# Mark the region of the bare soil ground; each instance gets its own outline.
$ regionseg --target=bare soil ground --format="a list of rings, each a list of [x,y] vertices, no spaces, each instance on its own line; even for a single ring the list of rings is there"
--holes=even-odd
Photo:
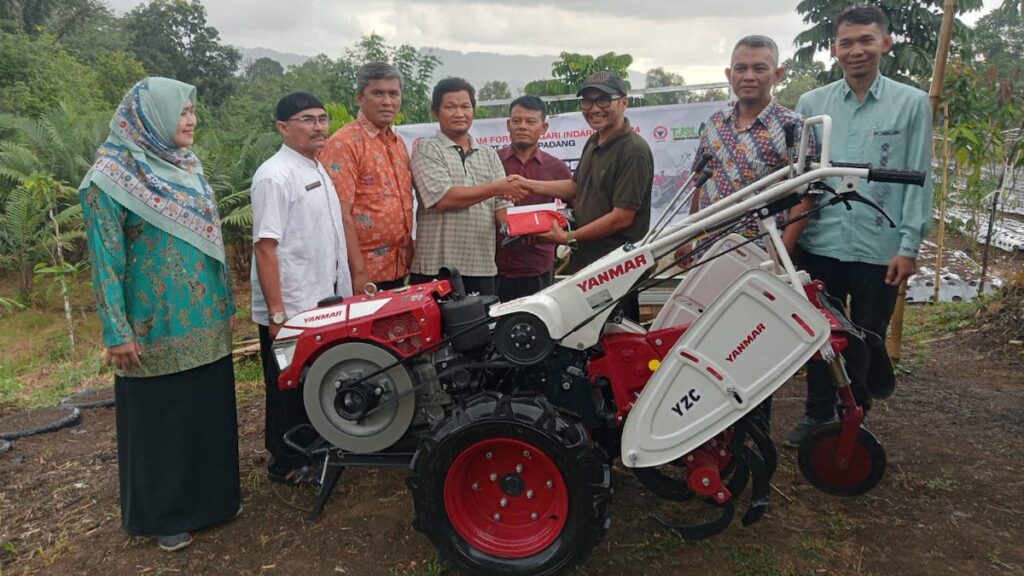
[[[794,453],[783,448],[770,508],[762,522],[743,529],[737,521],[722,535],[697,543],[686,543],[664,530],[652,516],[660,503],[621,467],[614,471],[613,523],[608,536],[577,572],[585,575],[648,574],[763,575],[1024,574],[1024,363],[1019,352],[992,359],[983,334],[923,337],[905,350],[903,373],[896,394],[876,406],[867,423],[889,451],[889,469],[881,484],[869,495],[846,500],[816,492],[799,474]],[[191,548],[177,554],[162,553],[151,539],[129,538],[120,530],[113,408],[83,410],[83,419],[75,427],[15,441],[12,451],[0,456],[0,575],[61,574],[299,574],[305,576],[342,574],[399,575],[452,573],[438,562],[428,539],[411,528],[411,500],[404,486],[405,469],[348,469],[320,521],[310,525],[303,520],[314,493],[269,483],[262,472],[262,398],[249,383],[240,387],[240,432],[244,513],[230,523],[200,532]],[[801,414],[802,381],[793,380],[777,393],[773,436],[777,443]],[[908,316],[911,327],[922,309],[914,308]]]

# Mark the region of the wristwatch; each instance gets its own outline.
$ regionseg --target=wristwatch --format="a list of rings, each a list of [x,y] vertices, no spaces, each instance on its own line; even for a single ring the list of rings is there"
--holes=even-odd
[[[275,325],[282,325],[287,319],[284,312],[275,312],[270,317],[270,322]]]
[[[579,246],[578,240],[574,238],[571,231],[566,231],[567,236],[566,245],[570,250],[574,251],[578,250]]]

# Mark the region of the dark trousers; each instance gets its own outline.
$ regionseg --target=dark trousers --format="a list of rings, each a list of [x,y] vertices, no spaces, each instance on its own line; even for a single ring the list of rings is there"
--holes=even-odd
[[[493,296],[497,294],[496,284],[494,276],[483,277],[471,276],[462,276],[463,281],[467,294],[475,293]],[[411,285],[424,283],[434,281],[437,277],[426,275],[413,273],[409,275]]]
[[[831,258],[805,253],[802,261],[803,267],[812,278],[823,281],[829,294],[845,303],[849,296],[850,320],[859,327],[875,333],[884,340],[895,305],[898,288],[884,283],[887,266],[853,262],[844,262]],[[828,364],[821,361],[810,361],[808,365],[806,415],[819,419],[829,419],[835,414],[836,390]],[[871,405],[871,398],[863,384],[854,382],[851,388],[857,402],[867,410]]]
[[[496,280],[497,292],[500,301],[505,302],[533,294],[552,285],[553,281],[553,274],[550,270],[547,272],[539,275],[531,276],[511,277],[498,275]]]
[[[269,453],[268,467],[273,472],[283,475],[310,462],[306,457],[287,446],[282,439],[285,433],[296,425],[310,423],[305,410],[301,388],[284,391],[280,390],[278,383],[280,372],[276,360],[273,356],[271,348],[273,342],[267,326],[259,325],[260,352],[264,375],[266,398],[265,421],[265,446]]]

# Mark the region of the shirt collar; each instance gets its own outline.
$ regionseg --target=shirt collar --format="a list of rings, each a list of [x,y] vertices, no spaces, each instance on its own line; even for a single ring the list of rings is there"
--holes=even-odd
[[[499,156],[503,162],[515,157],[518,161],[518,158],[515,154],[514,146],[510,145],[499,151]],[[535,161],[539,164],[544,165],[544,160],[540,153],[540,149],[538,147],[527,161]]]
[[[291,148],[286,144],[282,144],[281,149],[280,149],[290,161],[299,163],[306,167],[316,169],[319,165],[319,161],[307,157],[295,150]]]
[[[884,86],[883,81],[884,76],[879,72],[868,91],[868,94],[872,96],[875,100],[880,100],[882,96]],[[852,89],[844,78],[841,84],[841,88],[844,99],[854,93]]]
[[[382,134],[384,138],[390,141],[395,139],[396,137],[391,125],[390,125],[383,129],[380,129],[367,119],[361,110],[357,113],[357,117],[356,119],[362,129],[372,138],[374,138]]]
[[[437,130],[436,136],[441,143],[447,147],[452,147],[461,148],[461,146],[449,138],[440,130]],[[470,149],[474,150],[480,148],[480,146],[475,137],[474,138],[470,132],[469,136],[470,144]]]
[[[755,119],[754,124],[759,123],[764,126],[768,126],[770,117],[774,113],[776,108],[779,106],[773,98],[758,115]],[[738,110],[739,102],[733,105],[730,113],[725,117],[730,124],[736,124],[738,117]]]

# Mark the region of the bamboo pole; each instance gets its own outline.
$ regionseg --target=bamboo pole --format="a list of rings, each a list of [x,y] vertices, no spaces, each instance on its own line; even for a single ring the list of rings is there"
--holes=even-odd
[[[933,71],[933,76],[929,96],[932,108],[934,122],[939,110],[949,47],[951,40],[954,17],[958,0],[946,0]],[[889,336],[887,340],[887,349],[891,357],[896,361],[900,360],[902,345],[902,331],[906,289],[905,280],[899,287],[897,299],[890,326]]]
[[[957,4],[957,0],[945,0],[944,12],[936,54],[931,86],[929,94],[933,115],[933,120],[937,118],[939,111],[946,66],[948,57],[948,51],[951,40],[953,25]]]
[[[939,302],[940,290],[942,275],[942,267],[944,243],[945,226],[947,211],[947,202],[949,190],[949,107],[947,102],[943,107],[944,126],[943,131],[943,147],[942,182],[940,202],[940,212],[938,230],[938,238],[936,254],[935,285],[933,300],[934,304]]]

